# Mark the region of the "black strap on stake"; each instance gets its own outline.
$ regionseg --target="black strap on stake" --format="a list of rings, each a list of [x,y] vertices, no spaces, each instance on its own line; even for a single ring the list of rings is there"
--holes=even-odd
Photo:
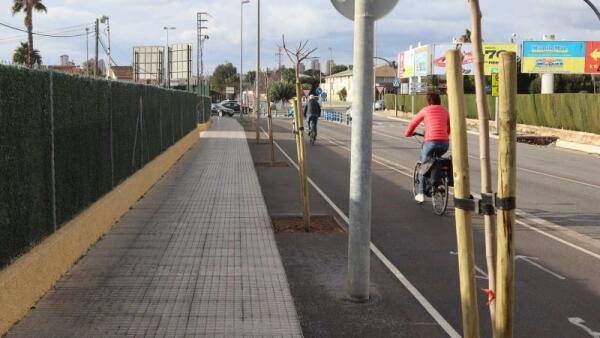
[[[495,215],[495,198],[496,200],[495,194],[489,193],[481,193],[481,199],[479,203],[478,213],[481,215]]]
[[[477,203],[473,198],[471,195],[469,199],[464,199],[458,198],[454,195],[454,208],[459,209],[467,211],[473,211],[473,212],[477,210]]]
[[[499,198],[495,195],[495,206],[497,209],[504,210],[512,210],[516,209],[516,197],[513,197]]]

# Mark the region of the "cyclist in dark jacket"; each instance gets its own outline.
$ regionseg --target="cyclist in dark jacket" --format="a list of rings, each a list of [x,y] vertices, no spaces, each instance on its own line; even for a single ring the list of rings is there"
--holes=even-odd
[[[309,130],[314,130],[315,136],[315,140],[317,133],[317,125],[318,119],[321,115],[321,107],[316,96],[311,95],[308,101],[304,107],[304,116],[306,119],[308,115],[308,122]]]

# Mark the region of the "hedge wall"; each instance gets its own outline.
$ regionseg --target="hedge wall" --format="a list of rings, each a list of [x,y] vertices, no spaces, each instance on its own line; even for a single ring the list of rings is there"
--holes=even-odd
[[[532,94],[517,95],[517,103],[518,123],[539,126],[588,132],[600,134],[600,94],[554,94],[550,95]],[[466,94],[464,99],[468,118],[477,118],[475,94]],[[396,95],[398,107],[404,105],[406,111],[411,109],[411,99],[409,95]],[[427,105],[425,95],[416,95],[415,100],[415,110],[418,111]],[[494,98],[488,95],[487,99],[490,112],[490,119],[494,120]],[[394,94],[387,94],[385,98],[385,106],[390,108],[394,108]],[[447,97],[442,95],[442,104],[447,106]]]
[[[176,142],[210,116],[210,99],[191,93],[121,82],[108,81],[4,66],[0,66],[0,268],[51,233]],[[54,155],[54,177],[52,170],[52,155]],[[206,113],[202,116],[202,104]]]

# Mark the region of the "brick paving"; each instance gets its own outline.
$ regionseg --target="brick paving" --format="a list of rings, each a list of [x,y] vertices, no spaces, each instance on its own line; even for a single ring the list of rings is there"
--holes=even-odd
[[[9,333],[9,337],[174,336],[232,336],[301,337],[302,333],[263,197],[243,130],[234,119],[216,119],[212,128],[114,227],[112,231],[102,238]]]

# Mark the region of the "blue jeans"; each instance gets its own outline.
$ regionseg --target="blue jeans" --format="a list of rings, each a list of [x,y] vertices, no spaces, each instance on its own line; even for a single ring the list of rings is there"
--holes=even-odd
[[[449,142],[445,141],[428,141],[424,143],[422,148],[421,163],[424,163],[434,155],[441,156],[447,152],[449,147]],[[425,179],[423,175],[419,175],[419,193],[425,193],[426,184]]]
[[[309,130],[314,130],[315,134],[315,140],[316,138],[317,132],[317,128],[318,116],[316,115],[310,115],[308,118],[308,122]]]

